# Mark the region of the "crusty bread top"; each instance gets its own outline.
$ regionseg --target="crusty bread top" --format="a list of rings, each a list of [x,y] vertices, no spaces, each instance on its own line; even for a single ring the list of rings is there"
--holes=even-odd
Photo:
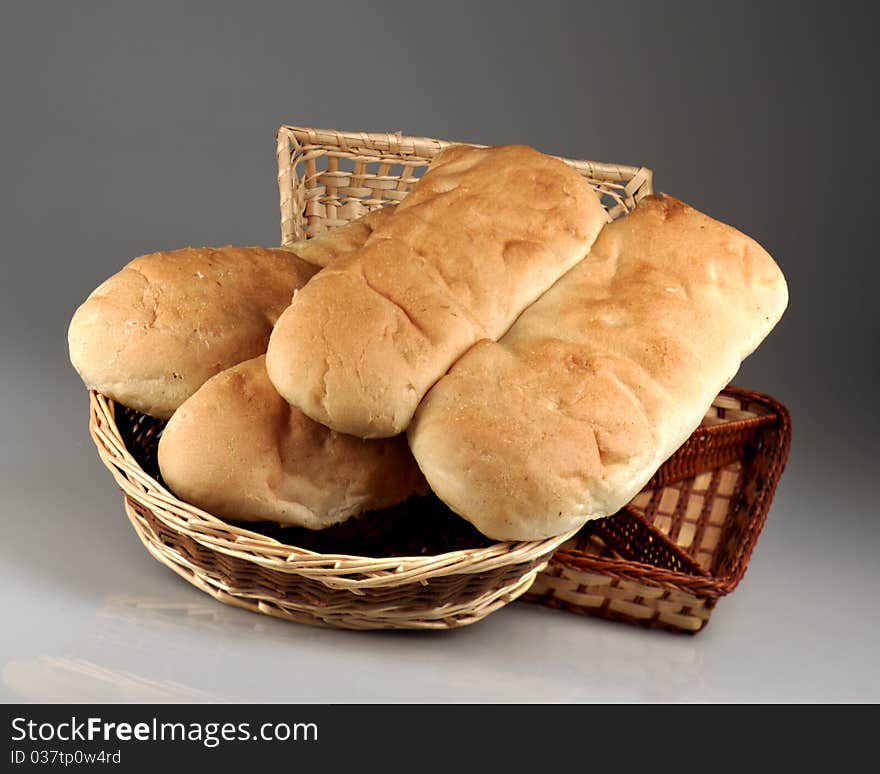
[[[578,173],[560,161],[522,145],[480,149],[454,145],[437,156],[427,172],[395,210],[375,228],[363,248],[342,258],[316,276],[281,316],[271,337],[266,361],[270,377],[281,395],[313,418],[337,430],[365,437],[388,437],[404,430],[423,395],[460,355],[481,338],[497,339],[522,311],[586,253],[607,218],[595,192]]]
[[[590,519],[611,514],[628,502],[699,424],[711,402],[781,317],[788,299],[784,277],[770,256],[754,240],[670,197],[657,196],[645,198],[631,214],[605,227],[588,256],[525,312],[499,343],[484,341],[473,347],[425,397],[409,430],[410,445],[432,488],[450,507],[491,538],[522,540],[541,539],[570,530]]]
[[[324,528],[368,510],[391,506],[428,490],[403,436],[370,442],[333,432],[306,417],[277,394],[266,375],[264,356],[241,363],[211,378],[175,412],[164,430],[157,454],[164,481],[180,498],[220,518],[247,521],[267,520],[314,529]]]
[[[326,229],[312,238],[291,244],[283,248],[292,252],[306,262],[321,267],[325,267],[338,260],[341,256],[361,248],[372,233],[395,209],[394,205],[386,205],[344,225]]]
[[[165,419],[210,377],[230,366],[264,353],[272,327],[296,290],[304,285],[317,269],[282,249],[228,246],[219,248],[188,248],[140,256],[99,286],[74,313],[68,332],[70,360],[87,385],[131,408]]]

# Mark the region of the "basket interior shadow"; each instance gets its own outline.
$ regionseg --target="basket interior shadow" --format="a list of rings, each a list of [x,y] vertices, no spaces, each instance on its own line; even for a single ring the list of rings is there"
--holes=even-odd
[[[316,531],[292,526],[284,526],[269,522],[245,522],[226,520],[230,524],[268,537],[284,544],[320,553],[380,558],[384,557],[429,556],[456,550],[487,547],[494,542],[480,533],[469,523],[452,512],[434,495],[411,499],[396,506],[366,513],[337,525]],[[117,426],[126,447],[146,473],[165,486],[157,461],[158,441],[166,423],[117,404],[115,416]]]

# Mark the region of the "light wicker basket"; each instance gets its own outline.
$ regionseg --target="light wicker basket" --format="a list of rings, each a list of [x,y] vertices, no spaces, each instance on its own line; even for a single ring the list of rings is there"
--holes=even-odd
[[[454,143],[443,140],[390,133],[376,134],[298,127],[283,125],[277,132],[277,155],[281,218],[281,239],[284,246],[346,223],[378,208],[399,203],[439,151]],[[632,210],[638,200],[652,193],[652,172],[648,168],[561,158],[589,181],[598,192],[611,220]]]
[[[694,633],[705,627],[719,598],[731,592],[742,579],[788,457],[791,437],[790,417],[785,407],[770,396],[730,386],[718,396],[704,423],[633,501],[614,516],[590,523],[557,550],[547,568],[540,573],[524,599],[567,610],[647,626]]]
[[[526,592],[557,547],[572,534],[535,542],[505,542],[475,541],[476,546],[426,554],[428,543],[409,555],[378,557],[316,551],[294,544],[281,532],[223,521],[178,499],[162,485],[155,462],[156,448],[163,423],[122,407],[94,391],[90,395],[90,432],[101,457],[124,493],[126,512],[149,553],[187,580],[222,602],[294,621],[356,629],[393,628],[448,629],[477,621]],[[370,210],[399,202],[434,156],[449,142],[391,134],[368,134],[282,126],[276,135],[283,245],[355,219]],[[565,160],[593,184],[612,218],[629,211],[641,197],[651,192],[651,172],[644,168]]]
[[[90,431],[103,463],[108,467],[125,495],[125,510],[134,528],[151,555],[197,587],[226,603],[293,621],[355,629],[396,628],[450,628],[475,622],[522,594],[546,564],[551,554],[572,533],[543,541],[498,543],[433,555],[400,556],[383,558],[318,552],[290,544],[258,529],[221,520],[176,498],[161,482],[154,458],[164,422],[120,406],[93,390],[90,394]]]

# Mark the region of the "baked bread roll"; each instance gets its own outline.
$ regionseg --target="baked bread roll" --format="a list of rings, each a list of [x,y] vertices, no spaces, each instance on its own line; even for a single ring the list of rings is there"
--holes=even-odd
[[[159,418],[166,418],[210,377],[233,365],[265,353],[272,327],[297,290],[322,266],[361,246],[371,231],[371,224],[382,221],[382,210],[328,231],[311,240],[284,249],[257,247],[192,248],[149,254],[135,259],[96,289],[74,314],[68,335],[71,362],[89,388],[93,388],[124,405]]]
[[[227,247],[215,248],[188,248],[139,256],[99,286],[75,312],[68,331],[70,360],[88,387],[97,390],[124,405],[159,418],[166,418],[210,377],[232,365],[264,353],[273,324],[289,302],[295,290],[303,286],[317,270],[288,251],[258,247]]]
[[[403,436],[382,440],[368,441],[336,433],[306,417],[277,394],[266,373],[263,355],[235,366],[209,379],[198,391],[178,408],[164,429],[158,448],[158,462],[165,482],[178,497],[218,517],[243,521],[267,520],[314,529],[328,527],[365,511],[391,506],[428,490]]]
[[[714,398],[782,316],[788,297],[784,277],[770,256],[754,240],[666,195],[645,198],[631,214],[606,226],[587,257],[525,311],[500,342],[482,341],[465,354],[425,397],[408,432],[411,448],[433,491],[455,511],[492,539],[533,540],[555,535],[614,512],[628,502],[697,426]]]
[[[373,230],[362,249],[350,253],[316,276],[281,316],[271,336],[266,360],[270,378],[282,396],[314,419],[334,429],[362,437],[390,437],[404,430],[423,395],[457,358],[480,339],[498,339],[522,311],[586,253],[607,218],[595,192],[581,176],[563,162],[524,146],[485,148],[453,146],[440,153],[406,198]]]

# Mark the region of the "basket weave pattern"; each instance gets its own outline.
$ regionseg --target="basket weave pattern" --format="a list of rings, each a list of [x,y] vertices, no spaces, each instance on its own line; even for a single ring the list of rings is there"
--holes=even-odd
[[[278,178],[281,214],[282,245],[287,245],[362,216],[369,211],[401,201],[434,157],[452,143],[443,140],[386,133],[378,134],[283,126],[277,132]],[[601,198],[611,219],[631,211],[639,199],[652,192],[652,172],[646,168],[561,158],[588,180]]]
[[[559,549],[529,591],[525,599],[574,612],[692,633],[706,625],[719,597],[730,593],[742,579],[789,453],[791,430],[787,409],[767,395],[730,387],[717,398],[703,425],[630,504],[612,517],[589,524]]]

